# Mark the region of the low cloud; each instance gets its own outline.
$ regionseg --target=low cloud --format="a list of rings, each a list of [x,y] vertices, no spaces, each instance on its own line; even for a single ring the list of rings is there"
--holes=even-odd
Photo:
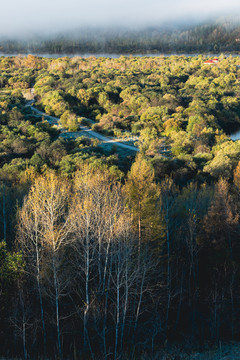
[[[159,25],[168,21],[175,21],[181,19],[201,20],[206,17],[236,14],[240,14],[240,9],[239,0],[205,0],[199,1],[181,0],[123,0],[119,1],[105,0],[41,0],[41,2],[34,2],[31,0],[9,0],[1,4],[1,11],[0,36],[42,34],[68,30],[84,26],[108,26],[119,25],[132,27],[136,26]]]

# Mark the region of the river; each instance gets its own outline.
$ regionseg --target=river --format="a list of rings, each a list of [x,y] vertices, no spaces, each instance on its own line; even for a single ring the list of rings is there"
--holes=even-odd
[[[32,52],[20,54],[15,53],[11,54],[1,53],[0,51],[0,57],[4,57],[25,56],[32,55],[40,57],[50,58],[54,58],[71,57],[69,58],[78,57],[87,58],[92,57],[101,58],[99,57],[110,58],[119,58],[122,56],[131,57],[129,56],[136,57],[157,57],[161,56],[166,57],[175,56],[196,57],[200,55],[202,55],[206,57],[218,57],[221,55],[219,54],[212,54],[208,53],[204,54],[195,53],[191,54],[181,53],[173,53],[169,54],[161,53],[132,54],[124,54],[108,53],[92,53],[94,54],[88,53],[64,54],[60,54],[38,53],[32,53]],[[230,56],[235,57],[239,56],[239,54],[224,54],[224,56],[228,57]]]
[[[235,141],[240,140],[240,130],[237,130],[237,131],[231,134],[230,135],[231,140]]]
[[[28,56],[29,54],[40,57],[50,58],[54,58],[71,57],[69,58],[78,57],[87,58],[92,57],[101,58],[99,57],[108,58],[119,58],[122,56],[131,57],[129,56],[138,57],[155,57],[162,56],[166,57],[173,56],[180,56],[195,57],[199,55],[197,54],[163,54],[158,53],[154,54],[155,53],[143,54],[126,54],[106,53],[100,53],[96,54],[86,53],[82,54],[78,53],[74,54],[56,54],[38,53],[12,54],[8,54],[0,53],[0,58],[1,56],[5,57],[24,56]]]

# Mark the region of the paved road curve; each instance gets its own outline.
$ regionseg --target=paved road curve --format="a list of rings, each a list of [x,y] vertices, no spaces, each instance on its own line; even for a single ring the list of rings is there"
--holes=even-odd
[[[119,147],[136,152],[139,152],[139,149],[137,147],[128,145],[121,143],[118,139],[114,138],[107,137],[95,131],[91,130],[92,129],[85,126],[81,125],[79,127],[82,133],[82,131],[83,131],[87,133],[91,136],[100,140],[106,143],[113,144]],[[30,100],[25,106],[31,108],[32,111],[41,116],[44,116],[49,123],[49,124],[54,125],[59,125],[59,118],[51,116],[37,109],[37,108],[31,105],[34,103],[34,100]],[[70,132],[65,129],[62,128],[59,130],[63,133],[59,136],[63,136],[66,138],[70,138],[74,137],[74,138],[82,136],[82,134],[80,133],[74,132]]]

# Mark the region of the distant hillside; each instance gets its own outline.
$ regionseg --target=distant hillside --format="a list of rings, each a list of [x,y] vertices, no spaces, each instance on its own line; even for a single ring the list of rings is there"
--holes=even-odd
[[[70,33],[60,34],[47,38],[43,38],[35,36],[28,40],[4,39],[0,40],[0,52],[9,54],[14,53],[38,53],[61,54],[102,53],[147,53],[172,53],[174,52],[179,53],[183,52],[188,53],[200,52],[201,53],[218,53],[223,52],[240,53],[240,21],[222,20],[219,21],[215,21],[210,23],[204,23],[192,26],[180,26],[150,27],[140,30],[131,30],[124,28],[116,29],[102,28],[80,29]]]

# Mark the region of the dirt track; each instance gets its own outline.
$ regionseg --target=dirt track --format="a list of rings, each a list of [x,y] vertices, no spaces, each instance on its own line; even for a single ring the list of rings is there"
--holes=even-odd
[[[137,147],[124,144],[119,141],[119,139],[107,137],[95,131],[91,130],[92,129],[85,126],[81,125],[80,124],[79,128],[81,132],[72,132],[65,130],[67,129],[60,128],[61,134],[59,135],[65,138],[76,138],[82,136],[82,132],[84,132],[92,137],[96,138],[105,143],[111,144],[125,149],[130,151],[139,152],[139,149]],[[28,107],[34,112],[39,115],[44,117],[51,125],[59,125],[59,123],[60,119],[56,117],[51,116],[37,109],[37,108],[31,105],[35,102],[32,100],[27,103],[26,107]]]

